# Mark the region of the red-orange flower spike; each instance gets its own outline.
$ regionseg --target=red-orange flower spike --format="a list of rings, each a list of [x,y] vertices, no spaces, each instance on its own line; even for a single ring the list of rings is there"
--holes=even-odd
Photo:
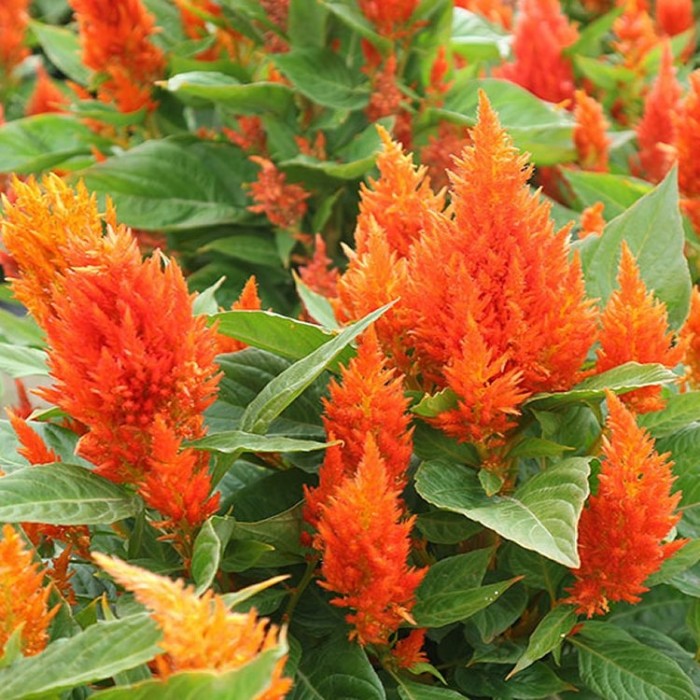
[[[363,455],[355,475],[344,479],[322,510],[314,545],[322,554],[321,574],[324,580],[319,584],[338,595],[331,602],[338,606],[354,609],[345,618],[354,627],[349,637],[356,638],[361,645],[376,644],[385,645],[404,620],[410,620],[410,613],[415,601],[415,591],[427,570],[411,568],[407,563],[410,550],[410,534],[415,518],[402,519],[400,492],[392,483],[390,473],[371,435],[364,442]]]
[[[44,113],[65,112],[64,107],[68,104],[68,99],[58,87],[52,82],[44,68],[41,65],[37,70],[37,81],[33,92],[27,103],[25,110],[25,115],[30,116]]]
[[[692,0],[656,0],[655,7],[655,19],[662,33],[668,36],[675,36],[693,27],[694,26],[693,5]]]
[[[461,7],[471,11],[484,17],[493,23],[501,25],[505,29],[510,30],[513,22],[513,10],[512,6],[502,0],[455,0],[455,7]]]
[[[154,109],[156,104],[152,98],[153,83],[162,77],[165,71],[165,58],[163,52],[151,40],[156,30],[154,17],[147,11],[141,0],[69,0],[78,22],[84,64],[101,76],[97,86],[98,97],[105,102],[115,103],[121,112],[130,112],[143,108]]]
[[[384,233],[390,249],[400,257],[406,257],[412,244],[419,236],[432,212],[443,211],[445,199],[442,193],[434,193],[425,167],[415,167],[411,154],[405,154],[398,143],[394,142],[386,130],[379,126],[377,128],[383,143],[383,148],[376,160],[380,175],[377,180],[369,179],[369,185],[360,184],[360,211],[355,239],[357,253],[361,255],[366,252],[369,217],[373,217]]]
[[[574,90],[573,72],[571,59],[563,55],[564,50],[574,43],[578,37],[578,32],[563,12],[559,0],[520,0],[518,4],[518,13],[514,30],[513,51],[515,59],[513,63],[502,66],[499,73],[501,77],[516,83],[543,99],[557,103],[572,97]],[[533,41],[533,37],[537,37],[537,41]]]
[[[340,273],[326,253],[326,245],[325,241],[321,235],[317,234],[314,239],[314,253],[308,264],[304,265],[299,268],[299,275],[304,284],[317,293],[322,295],[327,298],[334,298],[337,293],[337,286]]]
[[[372,75],[372,91],[368,105],[366,109],[367,119],[371,122],[375,122],[384,117],[395,115],[400,111],[404,98],[403,94],[398,85],[396,76],[397,66],[396,56],[391,54],[382,67]]]
[[[623,59],[624,66],[630,69],[641,73],[645,72],[643,62],[650,51],[658,45],[659,39],[655,29],[653,21],[647,10],[648,5],[646,0],[624,0],[624,12],[614,21],[613,31],[618,39],[612,45]]]
[[[209,590],[200,597],[181,580],[174,581],[114,558],[96,552],[92,558],[120,584],[133,593],[136,599],[150,610],[151,616],[162,631],[163,637],[159,644],[164,653],[155,662],[158,677],[164,679],[177,672],[204,670],[223,673],[242,667],[255,659],[262,653],[278,646],[280,642],[278,628],[268,624],[268,620],[258,617],[254,610],[244,613],[230,612],[223,599]],[[280,677],[285,658],[281,658],[269,685],[263,693],[256,695],[255,700],[282,700],[291,686],[291,680]]]
[[[581,214],[580,226],[581,226],[578,236],[579,240],[593,235],[597,236],[602,235],[606,222],[603,216],[604,203],[599,201],[583,210]]]
[[[307,210],[306,200],[311,196],[301,185],[286,183],[286,175],[278,170],[273,162],[265,158],[251,155],[250,160],[261,167],[257,180],[249,185],[255,205],[247,207],[251,212],[264,214],[273,225],[286,229],[297,230]]]
[[[681,97],[682,89],[676,77],[670,42],[664,41],[661,63],[658,75],[645,98],[643,115],[635,129],[639,146],[639,164],[642,175],[654,183],[659,182],[665,177],[673,164],[676,156],[674,146],[677,130],[676,117],[681,108]]]
[[[10,637],[21,627],[20,638],[21,651],[26,656],[36,655],[45,648],[49,640],[48,627],[58,608],[48,610],[48,600],[50,588],[43,586],[43,573],[33,559],[32,553],[26,549],[17,531],[9,524],[5,524],[2,529],[2,538],[0,542],[0,658]]]
[[[387,36],[393,36],[401,27],[406,25],[418,4],[418,0],[358,0],[360,10],[368,20],[374,24],[378,32]]]
[[[575,95],[574,115],[576,122],[574,129],[574,141],[578,156],[578,163],[585,170],[600,172],[605,172],[608,168],[608,155],[610,140],[606,134],[609,124],[604,114],[601,104],[582,90],[576,90]]]
[[[685,353],[683,360],[686,371],[685,378],[691,389],[700,389],[700,289],[694,286],[691,296],[691,303],[689,315],[681,331],[681,337]]]
[[[679,518],[674,512],[680,498],[680,492],[671,495],[673,479],[668,455],[660,455],[654,451],[654,442],[647,432],[637,426],[634,416],[614,394],[606,392],[609,415],[606,425],[609,435],[603,437],[603,460],[597,495],[591,496],[579,522],[578,548],[581,564],[574,572],[577,581],[568,591],[571,595],[567,601],[578,606],[578,612],[591,616],[607,612],[610,602],[623,601],[634,604],[640,601],[640,594],[649,589],[643,584],[648,576],[656,572],[664,561],[684,545],[685,541],[664,542]]]
[[[437,189],[446,188],[449,184],[448,171],[453,167],[454,159],[467,146],[471,143],[467,127],[447,122],[441,122],[438,127],[438,133],[428,137],[428,144],[423,147],[420,152],[420,161],[426,168],[433,185]]]
[[[686,200],[681,202],[690,218],[696,232],[700,232],[700,161],[697,157],[700,147],[700,70],[695,70],[689,77],[690,85],[676,122],[675,141],[678,163],[678,173],[679,189]]]
[[[47,447],[40,435],[30,427],[26,420],[10,410],[6,410],[11,425],[20,442],[20,446],[17,451],[23,457],[31,464],[47,464],[61,461],[59,456],[51,449]]]
[[[668,331],[668,320],[665,304],[648,291],[641,277],[639,268],[628,245],[623,241],[617,281],[619,287],[611,295],[601,316],[600,347],[597,354],[597,371],[602,372],[631,361],[642,363],[659,363],[672,368],[683,359],[683,346],[674,343],[674,334]],[[661,409],[664,405],[660,385],[639,389],[624,395],[622,400],[637,412],[642,413]]]
[[[248,310],[252,311],[261,309],[261,301],[258,295],[257,281],[255,276],[251,275],[244,286],[240,296],[231,306],[231,310]],[[237,352],[248,347],[245,343],[235,338],[218,333],[217,337],[218,353],[226,353]]]
[[[391,653],[396,665],[400,668],[409,669],[419,663],[428,663],[428,658],[422,648],[425,641],[426,629],[414,629],[405,637],[396,643]]]
[[[15,67],[30,53],[24,42],[26,33],[30,18],[29,13],[30,0],[4,0],[0,5],[0,74],[10,75]]]

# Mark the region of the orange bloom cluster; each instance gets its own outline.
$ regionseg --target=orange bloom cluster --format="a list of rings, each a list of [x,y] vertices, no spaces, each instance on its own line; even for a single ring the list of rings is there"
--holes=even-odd
[[[358,0],[360,10],[370,22],[374,24],[378,32],[386,36],[394,36],[399,28],[406,24],[415,10],[419,0]]]
[[[56,85],[52,82],[44,68],[40,66],[37,71],[37,80],[35,88],[27,103],[25,110],[26,117],[38,114],[57,112],[63,112],[68,102],[67,98]]]
[[[663,46],[662,59],[658,75],[645,99],[643,116],[635,128],[639,147],[639,168],[645,177],[655,183],[660,182],[669,171],[675,160],[675,150],[673,146],[675,142],[677,129],[676,118],[681,106],[681,95],[682,89],[676,77],[670,44],[667,40]]]
[[[575,100],[574,115],[576,122],[574,129],[574,141],[578,156],[578,163],[584,170],[600,172],[605,172],[608,168],[608,155],[610,140],[606,134],[609,124],[604,114],[602,106],[598,101],[581,90],[575,90]]]
[[[28,55],[29,51],[24,42],[29,20],[29,11],[30,0],[4,0],[0,5],[0,74],[9,75],[16,66]]]
[[[692,0],[656,0],[655,7],[655,18],[658,26],[662,33],[668,36],[675,36],[694,27],[693,5]]]
[[[17,531],[11,525],[7,524],[2,527],[2,540],[0,540],[0,657],[10,637],[20,628],[20,641],[22,653],[26,656],[36,655],[43,650],[48,642],[48,626],[58,609],[48,610],[48,601],[50,588],[43,586],[43,573],[33,559],[32,552],[26,549]]]
[[[634,71],[644,73],[643,61],[651,50],[658,45],[659,39],[652,19],[647,10],[648,4],[646,0],[625,0],[623,13],[616,19],[613,25],[613,31],[618,40],[613,42],[613,46],[622,58],[624,66]]]
[[[293,184],[287,184],[285,174],[279,171],[274,163],[268,159],[252,155],[249,159],[261,167],[257,180],[249,185],[255,205],[247,207],[251,212],[264,214],[273,225],[290,230],[297,230],[307,210],[306,200],[311,196],[301,185]]]
[[[448,171],[452,168],[455,158],[471,141],[466,127],[448,122],[440,122],[437,135],[428,137],[428,143],[420,150],[420,161],[427,169],[434,187],[440,189],[449,185]]]
[[[231,305],[231,310],[261,310],[261,301],[258,295],[256,276],[252,275],[247,281],[238,299]],[[235,338],[221,334],[217,334],[218,353],[228,353],[237,352],[247,347],[245,343]]]
[[[636,424],[634,416],[614,394],[606,392],[609,414],[606,425],[610,435],[603,438],[603,460],[597,494],[591,497],[580,518],[578,545],[581,565],[573,572],[577,580],[569,590],[570,598],[566,601],[578,605],[578,611],[590,616],[607,612],[610,601],[640,602],[639,595],[647,590],[643,582],[661,566],[662,562],[683,546],[684,541],[664,542],[679,518],[674,512],[680,498],[680,493],[671,494],[673,479],[668,455],[660,455],[654,451],[654,440]]]
[[[559,0],[520,0],[518,4],[518,13],[514,30],[513,47],[514,63],[503,65],[498,74],[502,77],[520,85],[544,100],[557,103],[572,98],[574,90],[573,72],[571,60],[563,55],[563,51],[577,40],[578,32],[563,12]]]
[[[299,275],[302,281],[312,290],[328,298],[334,298],[337,293],[337,285],[340,273],[333,265],[332,260],[326,255],[326,245],[325,241],[321,235],[317,234],[314,239],[315,243],[313,256],[306,265],[299,267]]]
[[[591,235],[601,235],[604,229],[606,222],[603,216],[604,204],[599,201],[592,205],[585,208],[581,214],[580,223],[581,228],[578,235],[579,240]]]
[[[151,96],[153,83],[164,75],[165,59],[163,52],[150,40],[155,31],[155,18],[146,10],[141,0],[69,0],[78,21],[81,42],[83,64],[99,74],[100,79],[97,88],[99,98],[106,102],[114,102],[121,112],[130,112],[145,108],[154,109],[156,105]]]
[[[354,475],[346,477],[322,507],[315,545],[322,553],[321,573],[324,579],[319,585],[340,595],[330,601],[337,606],[354,608],[355,612],[348,614],[345,619],[355,628],[351,634],[361,644],[388,645],[390,637],[404,621],[411,621],[410,611],[415,602],[415,591],[427,570],[408,567],[406,562],[410,552],[410,533],[416,516],[404,520],[402,502],[390,476],[388,462],[382,456],[372,436],[367,435],[361,459]]]
[[[56,382],[40,393],[86,427],[77,451],[96,465],[96,472],[114,481],[138,483],[149,504],[185,530],[202,522],[217,508],[216,498],[208,498],[210,487],[206,452],[178,451],[181,443],[204,435],[203,412],[214,400],[218,378],[214,357],[217,349],[215,331],[207,328],[204,317],[193,318],[190,296],[181,272],[174,261],[165,266],[159,255],[144,262],[128,229],[114,225],[114,211],[100,217],[93,199],[81,185],[74,193],[56,177],[45,179],[43,191],[35,182],[15,185],[19,195],[12,206],[7,201],[3,226],[4,243],[19,263],[21,277],[12,285],[19,299],[29,304],[47,333],[50,371]],[[110,225],[107,235],[101,234],[104,217]],[[170,485],[174,490],[165,492],[164,485]]]
[[[224,601],[210,590],[200,597],[180,580],[175,581],[99,553],[94,553],[94,560],[120,584],[133,593],[137,601],[149,608],[152,617],[164,634],[159,644],[164,653],[156,658],[155,665],[158,676],[164,679],[177,672],[202,670],[223,673],[243,667],[265,652],[279,646],[279,630],[263,618],[258,618],[254,610],[244,614],[229,611]],[[281,658],[278,662],[268,688],[262,693],[255,696],[255,700],[281,700],[291,687],[291,680],[281,677],[285,658]]]
[[[471,11],[484,17],[493,23],[501,25],[505,30],[510,30],[512,26],[513,12],[512,6],[502,0],[455,0],[455,7],[461,7]]]
[[[184,32],[191,39],[205,39],[211,35],[207,24],[206,15],[218,19],[223,16],[222,7],[211,0],[175,0],[175,3],[180,11]],[[204,61],[212,61],[222,58],[235,57],[236,47],[240,44],[250,43],[245,37],[229,27],[216,27],[213,44],[208,48],[198,53],[197,58]]]
[[[401,109],[404,97],[397,83],[397,63],[395,55],[391,54],[382,67],[371,74],[371,96],[366,111],[367,117],[370,122],[375,122],[384,117],[397,114]]]
[[[256,116],[241,116],[236,118],[237,126],[236,130],[226,127],[222,127],[222,133],[233,143],[239,146],[242,150],[254,153],[263,153],[266,149],[266,143],[267,137],[260,117]]]
[[[688,92],[682,103],[681,110],[677,116],[675,145],[678,162],[678,176],[679,188],[684,198],[681,202],[685,212],[689,217],[696,232],[700,232],[700,162],[697,157],[700,147],[700,71],[695,71],[689,76],[690,84]]]
[[[700,289],[694,287],[692,291],[690,313],[681,331],[681,338],[685,352],[683,362],[686,369],[686,374],[685,379],[690,388],[695,389],[700,388]]]
[[[600,348],[597,353],[597,371],[602,372],[631,361],[642,363],[661,363],[671,369],[683,359],[684,350],[681,344],[675,344],[674,334],[668,331],[667,311],[664,303],[654,298],[653,293],[647,291],[634,257],[627,244],[623,241],[617,281],[619,286],[610,297],[601,316]],[[623,396],[625,403],[639,413],[659,410],[664,407],[660,385],[638,389]]]

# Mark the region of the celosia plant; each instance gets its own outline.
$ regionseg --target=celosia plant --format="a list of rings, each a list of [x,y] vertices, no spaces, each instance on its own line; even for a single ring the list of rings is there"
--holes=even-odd
[[[500,0],[124,0],[5,1],[0,8],[0,266],[0,370],[9,375],[0,426],[0,695],[3,700],[40,698],[263,700],[416,700],[577,698],[690,700],[698,696],[700,391],[700,277],[698,132],[699,85],[691,2]]]

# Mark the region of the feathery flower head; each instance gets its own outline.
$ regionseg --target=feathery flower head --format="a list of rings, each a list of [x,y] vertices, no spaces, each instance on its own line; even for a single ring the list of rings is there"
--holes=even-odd
[[[30,53],[24,42],[25,36],[29,22],[29,7],[31,0],[4,0],[0,5],[0,74],[10,75],[15,67]]]
[[[563,55],[564,50],[578,39],[578,31],[563,12],[559,0],[519,0],[513,40],[513,52],[515,59],[513,63],[503,65],[498,72],[499,76],[518,84],[544,100],[557,103],[572,98],[574,89],[573,72],[571,60]]]
[[[345,618],[354,628],[350,635],[362,645],[374,644],[387,645],[390,637],[404,621],[410,621],[410,612],[415,602],[415,591],[428,569],[409,568],[407,562],[410,551],[410,534],[415,517],[403,519],[400,491],[394,485],[388,469],[372,436],[368,435],[364,445],[363,455],[355,474],[345,478],[322,509],[314,545],[322,553],[321,586],[337,594],[331,602],[336,605],[353,609]]]
[[[422,649],[425,639],[426,629],[413,629],[407,636],[397,642],[394,646],[391,653],[396,665],[400,668],[409,669],[419,663],[428,663],[428,657]]]
[[[658,45],[659,37],[656,32],[652,18],[649,14],[647,0],[623,0],[624,12],[613,22],[613,31],[618,40],[611,43],[622,58],[624,66],[636,72],[645,73],[643,62],[650,51]]]
[[[398,114],[404,101],[404,96],[397,82],[397,63],[396,56],[392,53],[378,70],[371,73],[371,94],[366,110],[367,119],[371,122],[375,122],[384,117]]]
[[[100,553],[93,553],[94,560],[122,586],[133,593],[136,599],[150,610],[151,616],[164,634],[159,644],[164,653],[155,660],[158,676],[163,679],[176,672],[201,670],[222,673],[243,667],[264,652],[279,645],[279,630],[263,618],[258,618],[254,610],[244,614],[229,611],[223,600],[210,590],[199,596],[181,580],[175,581]],[[264,694],[256,696],[256,700],[277,700],[283,698],[291,686],[291,680],[280,677],[285,659],[281,659],[269,687]]]
[[[692,291],[690,311],[685,323],[681,331],[681,339],[685,352],[683,361],[686,371],[685,380],[692,389],[700,389],[700,289],[694,287]]]
[[[48,610],[48,600],[50,588],[43,586],[43,573],[33,559],[32,553],[26,549],[17,531],[9,524],[5,524],[2,529],[2,538],[0,542],[0,657],[13,633],[20,629],[21,652],[26,656],[36,655],[45,648],[49,640],[47,629],[58,608]]]
[[[21,417],[11,410],[6,410],[10,423],[14,431],[18,438],[20,445],[17,452],[31,464],[35,465],[40,464],[48,464],[61,461],[59,455],[47,446],[39,434],[30,427],[26,419]]]
[[[44,113],[56,113],[65,112],[64,107],[68,104],[68,99],[49,77],[47,72],[43,66],[39,66],[37,70],[37,80],[35,88],[28,101],[25,110],[26,117]]]
[[[655,7],[655,16],[656,22],[662,33],[668,36],[675,36],[693,27],[694,26],[693,5],[692,0],[656,0]]]
[[[114,102],[121,112],[131,112],[143,108],[154,109],[156,105],[151,96],[153,83],[162,77],[165,71],[165,58],[163,52],[152,41],[152,36],[156,31],[154,18],[146,9],[141,0],[69,0],[78,22],[82,51],[83,63],[98,74],[101,79],[97,88],[99,98],[106,102]]]
[[[612,293],[601,315],[600,347],[597,353],[597,371],[602,372],[631,361],[642,363],[660,363],[671,369],[682,360],[684,351],[682,345],[676,344],[674,334],[669,332],[666,305],[647,290],[634,257],[626,242],[623,241],[618,273],[618,289]],[[625,403],[639,413],[659,410],[664,407],[660,385],[638,389],[621,397]]]
[[[635,128],[639,147],[639,165],[642,173],[646,178],[655,183],[660,182],[671,168],[676,156],[673,145],[676,139],[677,126],[676,117],[681,108],[681,99],[682,89],[676,77],[670,43],[667,39],[663,45],[661,62],[658,74],[645,98],[643,116]]]
[[[317,293],[327,298],[334,298],[337,293],[337,286],[340,273],[326,253],[326,242],[319,233],[314,238],[314,251],[313,255],[307,264],[298,268],[299,276],[306,286]]]
[[[261,301],[258,295],[257,281],[255,275],[251,275],[244,286],[240,296],[231,306],[231,310],[261,310]],[[242,350],[249,346],[238,339],[219,333],[217,336],[218,353],[230,353]]]
[[[420,150],[420,161],[426,168],[433,185],[436,189],[441,190],[449,185],[448,171],[453,167],[454,158],[467,146],[471,143],[467,127],[444,121],[439,123],[437,135],[429,135],[427,144]]]
[[[578,155],[578,163],[585,170],[600,172],[605,172],[608,168],[608,155],[610,140],[606,134],[609,124],[604,114],[602,106],[596,99],[588,95],[582,90],[575,90],[575,100],[574,115],[576,122],[574,129],[574,141]]]
[[[673,513],[681,496],[680,492],[671,494],[673,479],[668,455],[659,455],[654,449],[654,442],[647,432],[637,426],[634,416],[615,395],[608,391],[605,396],[610,413],[606,425],[609,435],[603,437],[603,460],[597,495],[591,496],[579,522],[578,548],[581,564],[574,572],[576,579],[567,602],[578,605],[578,612],[591,616],[606,613],[610,602],[623,601],[634,604],[640,601],[639,595],[649,589],[643,585],[648,576],[656,572],[664,561],[684,545],[685,541],[664,542],[680,517]]]
[[[257,180],[249,185],[255,205],[247,207],[250,212],[264,214],[272,224],[281,228],[294,230],[298,228],[307,210],[306,200],[311,196],[300,184],[286,184],[286,175],[277,169],[276,165],[268,159],[258,156],[251,156],[250,160],[261,167]]]
[[[13,200],[3,199],[4,212],[0,224],[3,242],[18,268],[19,275],[12,283],[12,289],[17,299],[26,306],[41,326],[50,313],[51,298],[62,288],[66,271],[71,267],[99,265],[105,258],[106,249],[117,244],[130,245],[122,227],[117,226],[113,208],[108,200],[106,215],[98,211],[96,196],[89,194],[81,181],[74,189],[57,176],[50,174],[43,177],[40,185],[33,177],[24,182],[16,178],[12,180]],[[112,227],[118,235],[110,242],[103,235],[105,225]],[[134,249],[131,254],[138,257],[138,252]]]
[[[418,0],[358,0],[360,10],[370,22],[374,24],[380,34],[391,37],[395,35],[398,30],[407,23],[418,4]]]
[[[593,235],[598,236],[602,235],[606,222],[603,216],[604,203],[599,201],[585,208],[581,214],[580,221],[580,230],[577,238],[580,240]]]
[[[513,18],[513,7],[502,0],[455,0],[455,7],[460,7],[482,16],[495,24],[501,25],[504,29],[509,30],[512,28]]]
[[[675,137],[675,144],[678,162],[678,176],[679,188],[686,201],[681,202],[690,218],[696,232],[700,232],[700,174],[700,161],[697,157],[700,147],[700,70],[695,70],[689,77],[690,85],[676,120]]]

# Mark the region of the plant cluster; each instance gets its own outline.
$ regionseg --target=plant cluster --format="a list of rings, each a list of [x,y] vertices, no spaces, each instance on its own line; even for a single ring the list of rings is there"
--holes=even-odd
[[[0,422],[0,690],[1,698],[279,700],[416,700],[580,698],[693,700],[700,691],[700,295],[700,172],[694,156],[700,137],[700,72],[694,71],[695,19],[687,0],[571,0],[224,0],[6,0],[0,7],[0,264],[0,369],[16,381],[17,397]]]

